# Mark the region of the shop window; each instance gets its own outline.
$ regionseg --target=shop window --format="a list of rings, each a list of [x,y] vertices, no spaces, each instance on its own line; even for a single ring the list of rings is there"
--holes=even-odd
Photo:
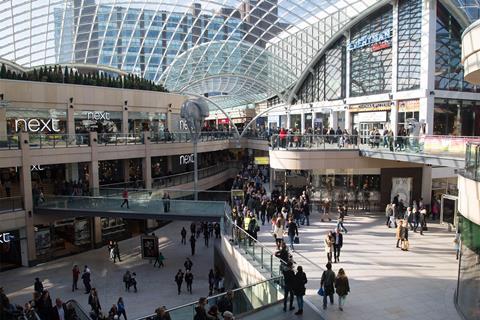
[[[437,135],[472,136],[476,136],[480,135],[480,104],[476,101],[445,99],[435,99],[434,116],[434,134]]]
[[[461,63],[461,35],[463,31],[461,27],[450,12],[437,0],[436,44],[436,52],[435,61],[436,65],[435,72],[435,85],[436,89],[444,90],[457,91],[480,92],[479,88],[472,85],[464,80],[464,72]]]
[[[421,43],[421,28],[422,0],[401,0],[398,5],[398,64],[397,85],[398,91],[415,89],[420,87],[420,65]]]

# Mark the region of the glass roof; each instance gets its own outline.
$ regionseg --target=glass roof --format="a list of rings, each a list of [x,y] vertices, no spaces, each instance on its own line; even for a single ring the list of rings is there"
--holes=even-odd
[[[369,0],[206,0],[199,1],[183,0],[31,0],[0,1],[0,58],[8,59],[26,67],[57,63],[81,63],[111,66],[162,83],[169,91],[195,95],[205,95],[224,108],[255,103],[274,95],[287,96],[289,90],[321,47],[350,20],[373,5],[389,1]]]

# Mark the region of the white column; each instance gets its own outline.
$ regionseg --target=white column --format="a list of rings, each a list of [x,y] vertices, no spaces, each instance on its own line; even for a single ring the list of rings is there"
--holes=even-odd
[[[398,101],[392,101],[393,103],[391,107],[391,116],[390,120],[391,128],[390,128],[393,132],[394,136],[398,135],[397,134],[398,126]]]
[[[351,114],[349,110],[345,110],[345,129],[351,134],[353,130],[352,129],[352,118]]]
[[[126,104],[122,109],[122,133],[127,134],[129,129],[128,126],[128,107]]]
[[[426,90],[427,94],[435,88],[435,60],[436,34],[436,0],[423,0],[422,7],[422,17],[421,40],[421,84],[420,82],[421,89]]]
[[[425,134],[430,135],[434,134],[433,133],[434,121],[434,100],[435,102],[434,96],[429,96],[425,98],[420,98],[420,103],[419,118],[421,123],[422,121],[426,124],[425,133]]]
[[[76,133],[75,130],[74,110],[74,106],[73,102],[68,104],[67,113],[67,134],[72,135]]]
[[[301,129],[301,134],[303,134],[305,130],[305,113],[302,109],[300,116],[301,114],[301,126],[300,131]]]
[[[290,129],[291,125],[290,112],[287,112],[286,115],[286,128],[287,130]]]
[[[346,77],[345,90],[346,96],[344,97],[348,98],[350,95],[350,51],[347,50],[346,55]],[[350,41],[350,33],[349,31],[344,34],[344,35],[346,39],[346,43],[349,43]]]
[[[430,204],[431,200],[432,182],[432,167],[430,166],[424,166],[422,170],[422,186],[421,193],[423,200],[425,204]]]
[[[332,128],[336,130],[338,125],[338,113],[335,111],[330,111],[329,118],[329,126]]]
[[[392,88],[391,92],[393,93],[397,92],[397,88],[398,60],[398,1],[394,0],[392,0],[393,10],[393,21],[392,30],[393,34],[392,41]]]

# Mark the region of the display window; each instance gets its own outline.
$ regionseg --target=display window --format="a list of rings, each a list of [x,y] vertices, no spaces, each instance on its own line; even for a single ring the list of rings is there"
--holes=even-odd
[[[480,103],[477,101],[464,100],[448,99],[440,99],[435,99],[434,116],[434,135],[472,136],[480,136]]]
[[[167,117],[166,113],[146,112],[128,112],[128,132],[138,134],[144,131],[151,131],[155,133],[163,132],[167,125]]]
[[[66,109],[39,109],[19,107],[7,107],[6,114],[7,130],[7,134],[16,134],[23,131],[34,134],[65,134],[66,130],[67,114]],[[30,144],[34,143],[34,137],[31,137]]]
[[[10,231],[0,232],[0,271],[2,271],[22,266],[21,251],[21,247],[20,234],[19,230],[12,230]]]
[[[75,131],[77,133],[86,133],[90,132],[105,133],[120,133],[122,130],[122,112],[104,111],[74,111]]]

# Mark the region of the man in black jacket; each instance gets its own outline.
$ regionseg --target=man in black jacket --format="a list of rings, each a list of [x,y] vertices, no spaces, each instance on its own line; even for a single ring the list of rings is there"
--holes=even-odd
[[[324,271],[321,278],[321,286],[324,290],[323,299],[323,309],[327,309],[327,297],[331,298],[330,299],[330,303],[333,304],[334,302],[334,291],[335,273],[331,270],[332,266],[331,263],[327,263],[326,266],[327,270]]]
[[[284,299],[283,303],[284,303],[283,311],[286,312],[287,302],[287,300],[290,294],[289,311],[296,309],[293,306],[294,295],[294,291],[296,280],[294,271],[292,270],[293,264],[290,260],[287,264],[286,268],[283,272],[285,285],[284,288]]]
[[[339,262],[340,252],[343,245],[343,236],[339,229],[337,228],[336,230],[334,242],[334,263],[335,263]]]

